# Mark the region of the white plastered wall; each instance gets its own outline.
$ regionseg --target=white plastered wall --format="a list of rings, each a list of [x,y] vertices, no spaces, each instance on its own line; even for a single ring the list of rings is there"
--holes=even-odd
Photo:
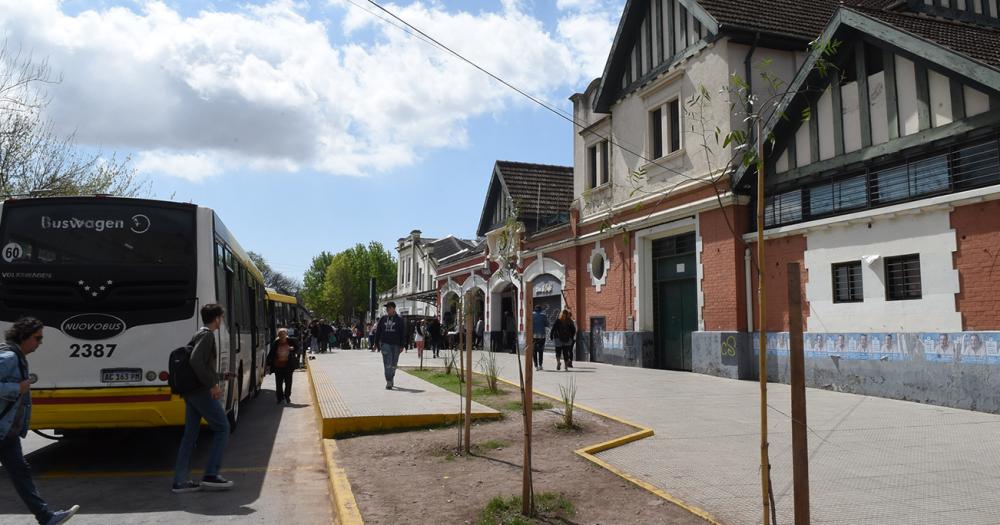
[[[946,209],[888,218],[874,218],[869,222],[836,225],[826,229],[808,233],[805,265],[809,276],[806,291],[811,310],[807,324],[807,331],[824,332],[865,332],[891,331],[906,332],[937,331],[962,331],[961,315],[956,310],[955,295],[959,290],[959,276],[953,265],[952,253],[957,249],[955,233],[950,227],[950,212]],[[887,256],[914,254],[920,254],[922,298],[917,300],[887,301],[885,297],[884,260]],[[864,301],[859,303],[832,303],[832,264],[862,259],[862,281]],[[880,256],[871,264],[866,264],[862,258],[874,255]]]

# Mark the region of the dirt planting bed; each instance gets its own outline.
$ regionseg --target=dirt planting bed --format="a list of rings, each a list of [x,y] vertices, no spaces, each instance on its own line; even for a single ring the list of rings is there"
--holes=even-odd
[[[472,432],[472,456],[462,456],[457,447],[461,425],[414,431],[352,437],[338,440],[342,465],[346,470],[365,522],[371,524],[480,524],[480,511],[496,496],[508,497],[521,494],[523,450],[523,430],[519,391],[501,384],[502,394],[489,394],[481,377],[476,377],[474,400],[505,412],[503,420],[473,424]],[[575,454],[574,450],[633,433],[634,428],[579,410],[573,415],[578,429],[563,429],[562,403],[536,395],[533,423],[533,473],[535,494],[551,493],[568,500],[572,507],[569,515],[542,517],[536,523],[623,524],[705,524],[701,519]],[[421,376],[446,388],[457,389],[457,381],[446,380],[444,374],[431,372]]]

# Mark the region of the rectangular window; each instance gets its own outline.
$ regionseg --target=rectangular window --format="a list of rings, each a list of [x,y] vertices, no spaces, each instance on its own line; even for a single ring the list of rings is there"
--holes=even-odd
[[[861,267],[861,261],[853,261],[851,262],[841,263],[832,265],[833,280],[833,303],[863,302],[863,291]]]
[[[609,145],[608,141],[603,141],[599,144],[601,176],[600,179],[601,184],[609,183],[610,172],[609,149]]]
[[[588,188],[594,188],[598,186],[598,150],[596,145],[588,148],[588,161],[587,166]]]
[[[663,136],[662,113],[662,109],[658,108],[650,113],[650,119],[649,123],[650,127],[650,142],[652,157],[654,160],[663,156]]]
[[[886,257],[884,263],[886,290],[886,300],[905,300],[918,299],[922,298],[920,267],[919,254],[911,254],[902,256]]]
[[[669,151],[672,152],[679,150],[681,144],[679,100],[676,99],[668,103],[669,111],[670,141],[670,147]]]
[[[661,63],[666,60],[665,53],[665,44],[664,40],[665,36],[663,20],[663,0],[655,0],[655,12],[654,14],[657,39],[656,39],[658,54],[658,61]]]

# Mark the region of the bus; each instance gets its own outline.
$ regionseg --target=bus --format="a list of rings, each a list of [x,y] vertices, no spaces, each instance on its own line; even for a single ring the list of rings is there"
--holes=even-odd
[[[308,322],[304,313],[300,308],[296,297],[280,293],[272,288],[266,288],[267,312],[267,320],[271,339],[276,338],[277,328],[288,327],[291,323]]]
[[[30,356],[33,409],[31,428],[65,430],[176,426],[184,425],[184,403],[167,387],[169,352],[186,344],[201,325],[200,308],[207,303],[220,303],[227,313],[216,335],[219,372],[233,372],[233,378],[221,383],[223,404],[234,429],[239,421],[240,403],[259,393],[263,381],[266,337],[265,289],[262,275],[213,210],[191,204],[140,199],[95,196],[10,199],[0,204],[0,329],[6,330],[16,318],[34,316],[45,324],[45,344]]]

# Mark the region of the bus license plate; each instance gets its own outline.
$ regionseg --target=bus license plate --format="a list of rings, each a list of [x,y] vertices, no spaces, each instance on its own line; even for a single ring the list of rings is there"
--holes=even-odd
[[[106,383],[137,382],[141,382],[142,372],[140,369],[101,369],[101,382]]]

